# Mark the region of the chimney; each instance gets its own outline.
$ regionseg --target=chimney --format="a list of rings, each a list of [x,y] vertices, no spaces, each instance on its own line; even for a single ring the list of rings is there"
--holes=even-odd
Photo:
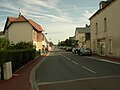
[[[99,4],[99,9],[101,9],[105,6],[107,5],[105,4],[109,3],[107,2],[111,0],[109,0],[105,1],[101,1]]]
[[[88,24],[86,24],[86,27],[88,27]]]
[[[21,15],[21,13],[19,13],[19,18]]]

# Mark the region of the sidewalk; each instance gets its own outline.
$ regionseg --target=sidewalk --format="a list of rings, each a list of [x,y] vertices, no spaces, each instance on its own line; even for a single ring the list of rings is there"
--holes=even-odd
[[[120,58],[118,58],[106,56],[95,55],[91,56],[94,57],[98,59],[104,59],[109,61],[116,62],[120,63]]]
[[[45,56],[46,55],[41,55],[41,56],[34,60],[33,60],[24,66],[22,66],[24,67],[19,70],[15,72],[17,73],[14,73],[12,78],[8,80],[0,80],[0,90],[31,90],[30,77],[30,73],[33,67],[39,63]]]

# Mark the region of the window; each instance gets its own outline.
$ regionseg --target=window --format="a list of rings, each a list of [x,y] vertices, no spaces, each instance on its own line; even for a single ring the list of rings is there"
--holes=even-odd
[[[93,52],[95,52],[95,51],[96,47],[95,49],[96,45],[94,40],[93,42]]]
[[[98,24],[97,22],[95,26],[96,30],[96,34],[98,34]]]
[[[85,33],[85,40],[90,40],[90,33]]]
[[[104,32],[108,31],[107,30],[107,21],[105,17],[104,19]]]
[[[109,39],[109,45],[108,43],[109,47],[109,52],[111,55],[112,51],[112,39]]]

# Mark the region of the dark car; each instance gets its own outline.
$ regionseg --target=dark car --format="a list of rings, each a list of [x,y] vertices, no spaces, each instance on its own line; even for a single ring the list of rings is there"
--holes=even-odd
[[[86,55],[90,55],[88,56],[92,55],[92,51],[88,48],[80,48],[78,51],[78,55],[82,55],[80,56]]]

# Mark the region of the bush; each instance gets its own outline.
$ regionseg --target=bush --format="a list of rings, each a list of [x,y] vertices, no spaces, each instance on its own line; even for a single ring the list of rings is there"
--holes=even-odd
[[[8,49],[10,50],[11,49],[31,49],[35,47],[33,46],[32,42],[19,42],[15,44],[11,44]]]
[[[0,50],[4,50],[8,48],[10,44],[9,40],[5,38],[0,38]]]
[[[4,38],[0,38],[0,66],[4,64],[3,63],[10,61],[12,61],[12,66],[13,72],[22,66],[27,63],[31,60],[33,60],[36,54],[36,50],[35,50],[33,45],[32,42],[19,42],[16,44],[11,44],[10,46],[9,40],[8,40]]]
[[[11,61],[12,61],[12,67],[13,73],[15,71],[22,66],[27,63],[31,60],[33,60],[35,58],[36,50],[34,49],[23,49],[25,50],[21,49],[22,50],[18,49],[20,50],[4,50],[0,51],[0,65],[1,65],[6,62]]]

